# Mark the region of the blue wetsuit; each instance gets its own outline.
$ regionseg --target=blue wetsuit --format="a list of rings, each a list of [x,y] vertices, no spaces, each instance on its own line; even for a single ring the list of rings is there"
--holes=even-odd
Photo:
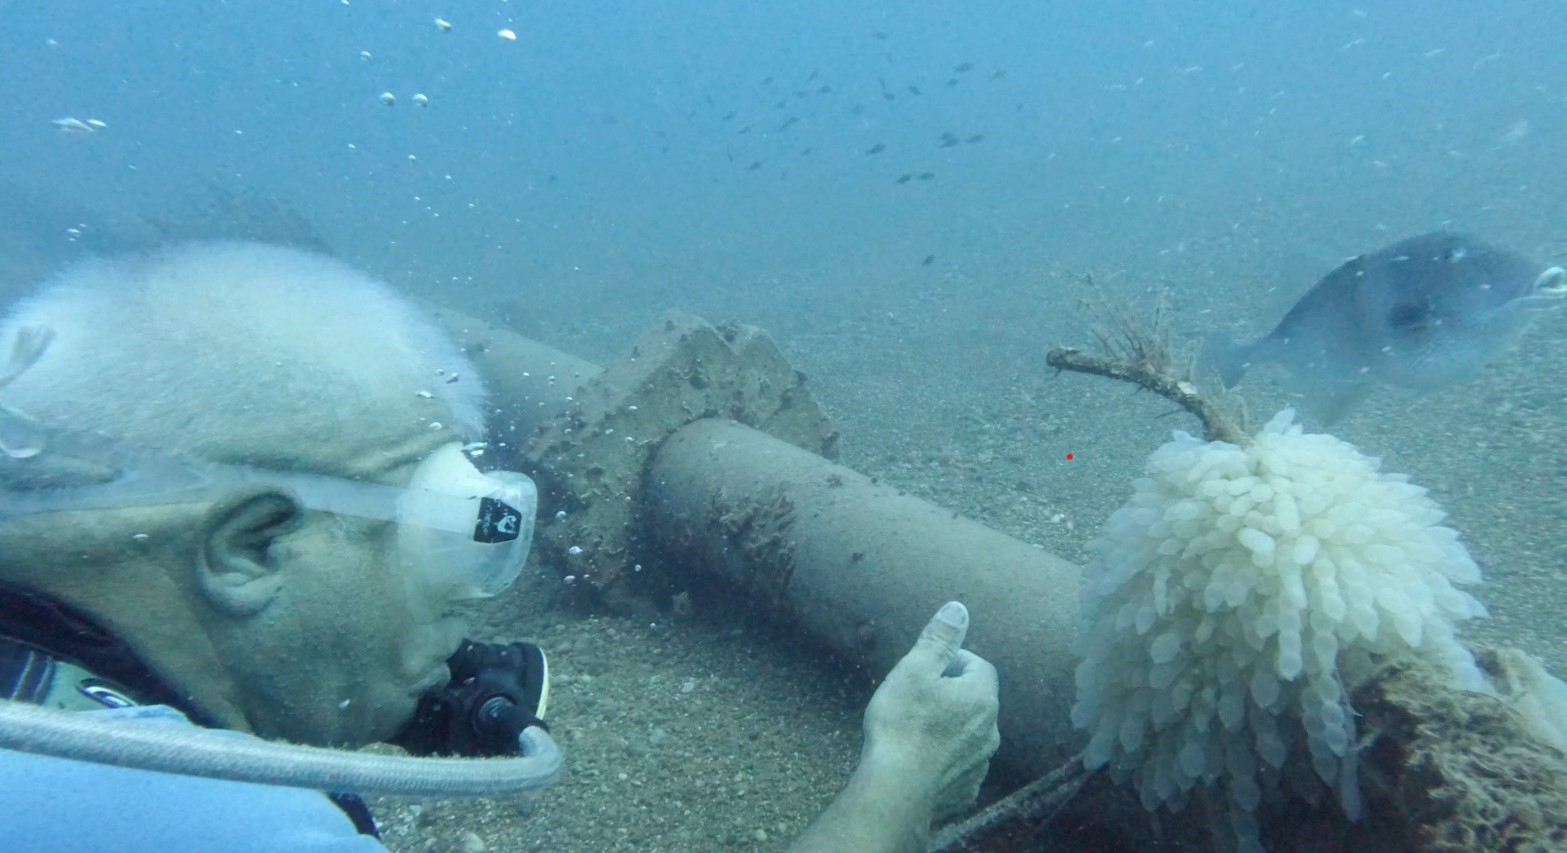
[[[342,853],[385,850],[375,835],[374,822],[358,798],[333,799],[318,791],[142,771],[0,749],[0,851],[22,853],[104,853],[163,853],[292,851]],[[194,726],[187,714],[173,707],[182,697],[155,676],[109,634],[78,612],[38,595],[0,584],[0,697],[83,714],[135,718],[147,725]],[[227,732],[234,738],[253,737],[245,733]]]
[[[360,834],[345,812],[322,793],[311,790],[158,773],[0,750],[0,848],[18,853],[90,853],[144,851],[148,853],[262,853],[314,853],[361,853],[386,850],[375,837]],[[148,706],[77,713],[140,716],[150,725],[191,725],[181,714],[165,706]]]

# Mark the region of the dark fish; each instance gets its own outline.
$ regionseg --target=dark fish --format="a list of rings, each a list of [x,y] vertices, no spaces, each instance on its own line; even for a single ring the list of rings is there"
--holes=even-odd
[[[972,62],[964,62],[956,66],[954,70],[958,73],[966,73],[974,69]]]
[[[763,165],[762,161],[753,161],[753,163],[748,166],[747,171],[756,171],[760,169]]]
[[[867,155],[873,155],[878,154],[886,150],[886,145],[881,143],[877,143],[863,152]]]
[[[790,127],[799,122],[798,117],[791,116],[783,122],[777,129],[780,132],[786,130]]]
[[[857,103],[852,106],[850,111],[853,115],[860,116],[864,115],[866,109],[864,103]]]
[[[917,180],[924,181],[932,180],[936,175],[932,172],[927,171],[919,173],[915,176]]]
[[[1460,234],[1436,232],[1407,239],[1349,261],[1324,277],[1294,305],[1272,332],[1254,343],[1238,345],[1222,339],[1209,340],[1200,359],[1204,369],[1215,369],[1226,386],[1234,386],[1255,363],[1276,362],[1288,367],[1299,389],[1324,420],[1331,423],[1366,395],[1375,382],[1424,392],[1466,379],[1507,348],[1528,325],[1536,310],[1561,304],[1567,293],[1567,272],[1560,267],[1544,267],[1517,254]]]
[[[925,257],[921,263],[921,265],[927,267],[933,265],[936,259],[936,255],[932,254]]]
[[[913,173],[906,173],[899,176],[894,183],[900,184],[904,184],[910,181],[913,177]]]
[[[943,148],[948,148],[955,147],[961,143],[961,140],[955,137],[943,137],[940,147]]]
[[[833,90],[830,85],[822,85],[816,90],[816,94],[820,95],[824,95],[832,92]]]
[[[887,40],[887,33],[880,31],[874,31],[870,34],[878,40]]]
[[[988,78],[990,81],[994,81],[1002,79],[1006,76],[1007,72],[1004,68],[991,73]]]
[[[906,88],[909,93],[913,95],[917,96],[921,95],[921,91],[918,86],[914,85],[908,85]]]
[[[971,144],[979,143],[986,138],[984,134],[974,134],[964,139],[964,142]]]
[[[734,111],[730,111],[721,117],[721,120],[727,122],[732,120],[737,117],[737,113]]]

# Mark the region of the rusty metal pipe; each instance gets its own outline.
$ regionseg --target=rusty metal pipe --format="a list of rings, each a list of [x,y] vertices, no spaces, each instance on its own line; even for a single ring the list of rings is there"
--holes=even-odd
[[[570,514],[584,529],[542,520],[540,555],[553,554],[549,541],[586,543],[584,555],[615,551],[601,540],[655,542],[677,567],[713,571],[768,602],[848,660],[882,676],[901,656],[936,608],[949,599],[962,600],[974,616],[967,646],[996,664],[1001,677],[1001,764],[1034,777],[1054,769],[1072,755],[1083,738],[1070,727],[1080,568],[946,509],[901,493],[796,445],[728,419],[687,417],[660,428],[659,422],[710,407],[687,382],[671,380],[698,363],[724,387],[734,386],[716,341],[701,333],[702,323],[682,320],[641,340],[640,357],[606,370],[472,318],[443,309],[439,317],[485,370],[501,422],[520,435],[568,432],[576,438],[559,447],[532,445],[523,466],[557,482],[580,484],[587,509]],[[591,507],[621,505],[588,487],[614,480],[618,491],[641,489],[639,512],[598,520]],[[651,440],[648,457],[626,455],[618,438],[629,431]],[[570,476],[582,456],[605,468],[597,478]],[[596,445],[613,417],[619,456]],[[628,426],[628,408],[645,417],[662,408],[667,414]],[[782,429],[770,418],[772,432],[804,436],[815,429]],[[576,429],[550,427],[551,417],[565,414]],[[763,359],[741,358],[755,372],[774,375],[756,367]],[[708,341],[684,357],[694,339]]]
[[[1046,552],[731,420],[704,419],[680,428],[655,454],[645,477],[645,529],[677,564],[714,571],[765,600],[843,656],[883,676],[903,654],[933,612],[946,600],[964,601],[973,616],[967,647],[991,661],[1001,674],[1000,763],[1030,776],[1048,772],[1072,756],[1083,738],[1070,727],[1080,569]]]

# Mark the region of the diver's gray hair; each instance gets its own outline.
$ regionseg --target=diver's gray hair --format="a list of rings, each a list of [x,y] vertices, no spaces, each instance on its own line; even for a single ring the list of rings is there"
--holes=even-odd
[[[9,351],[21,329],[43,326],[55,336],[39,360],[0,392],[0,403],[46,426],[102,433],[144,449],[195,455],[216,461],[324,469],[352,467],[423,430],[450,430],[454,439],[476,440],[483,431],[483,389],[474,367],[450,340],[409,301],[384,284],[333,258],[301,250],[257,243],[227,242],[180,245],[138,256],[87,261],[63,271],[13,307],[0,324],[0,352]]]

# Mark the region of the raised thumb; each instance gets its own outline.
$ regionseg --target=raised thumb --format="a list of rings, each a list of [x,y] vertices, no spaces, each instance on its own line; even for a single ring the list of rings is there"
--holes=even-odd
[[[955,658],[965,639],[969,623],[969,614],[962,602],[952,601],[945,604],[925,626],[910,655],[928,660],[937,670],[943,670]]]

